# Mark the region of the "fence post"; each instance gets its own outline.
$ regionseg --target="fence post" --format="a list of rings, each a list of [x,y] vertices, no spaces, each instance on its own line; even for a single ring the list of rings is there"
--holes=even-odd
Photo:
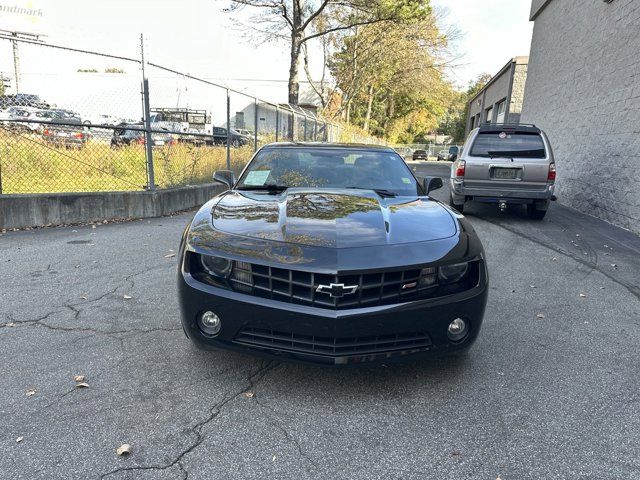
[[[150,113],[149,85],[146,75],[145,65],[144,42],[143,34],[140,34],[140,47],[141,59],[142,85],[143,109],[143,117],[145,140],[145,154],[147,166],[147,189],[152,191],[156,189],[153,158],[151,126]]]
[[[276,131],[275,136],[275,142],[278,142],[279,140],[279,108],[277,104],[276,106],[276,118],[275,127]]]
[[[226,90],[227,100],[226,107],[227,127],[226,132],[227,130],[226,147],[226,157],[227,169],[231,171],[230,140],[230,116],[231,118],[230,109],[230,100],[229,89]]]
[[[145,138],[145,152],[147,164],[148,178],[147,190],[156,190],[155,180],[152,143],[153,144],[151,129],[150,111],[149,88],[149,83],[146,77],[143,80],[143,99]]]
[[[254,152],[257,151],[258,147],[258,123],[259,119],[258,108],[258,104],[257,97],[254,97]]]

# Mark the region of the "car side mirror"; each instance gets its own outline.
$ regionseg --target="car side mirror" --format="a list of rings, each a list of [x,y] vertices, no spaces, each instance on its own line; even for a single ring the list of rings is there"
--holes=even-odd
[[[236,182],[235,174],[230,170],[218,170],[214,172],[213,178],[214,182],[217,182],[226,185],[230,190]]]
[[[428,195],[431,191],[439,189],[443,187],[443,183],[442,178],[438,177],[425,177],[423,180],[423,187],[426,195]]]

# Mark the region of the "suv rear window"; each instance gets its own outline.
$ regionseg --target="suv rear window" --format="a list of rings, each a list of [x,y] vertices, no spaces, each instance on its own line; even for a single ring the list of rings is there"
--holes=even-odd
[[[488,157],[498,157],[502,156],[532,158],[546,158],[545,146],[539,133],[515,132],[480,132],[477,137],[471,149],[471,156]]]

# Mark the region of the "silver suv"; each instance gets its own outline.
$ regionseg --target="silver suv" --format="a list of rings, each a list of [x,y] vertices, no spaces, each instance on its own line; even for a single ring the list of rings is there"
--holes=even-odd
[[[497,204],[504,211],[508,204],[525,204],[530,218],[542,219],[545,215],[551,200],[555,200],[554,187],[556,176],[556,167],[550,143],[545,133],[534,125],[514,124],[487,124],[471,131],[459,155],[452,164],[450,180],[451,184],[450,205],[461,213],[466,201],[473,201]]]

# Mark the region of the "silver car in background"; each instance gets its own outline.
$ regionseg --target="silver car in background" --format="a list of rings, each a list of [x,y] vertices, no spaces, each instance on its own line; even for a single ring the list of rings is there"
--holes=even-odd
[[[452,164],[450,180],[451,184],[450,205],[458,211],[463,212],[465,202],[471,201],[497,204],[503,211],[511,204],[526,205],[528,216],[534,219],[544,218],[551,200],[555,200],[554,190],[556,175],[556,167],[550,143],[545,133],[534,125],[514,124],[487,124],[471,131],[460,153]]]

